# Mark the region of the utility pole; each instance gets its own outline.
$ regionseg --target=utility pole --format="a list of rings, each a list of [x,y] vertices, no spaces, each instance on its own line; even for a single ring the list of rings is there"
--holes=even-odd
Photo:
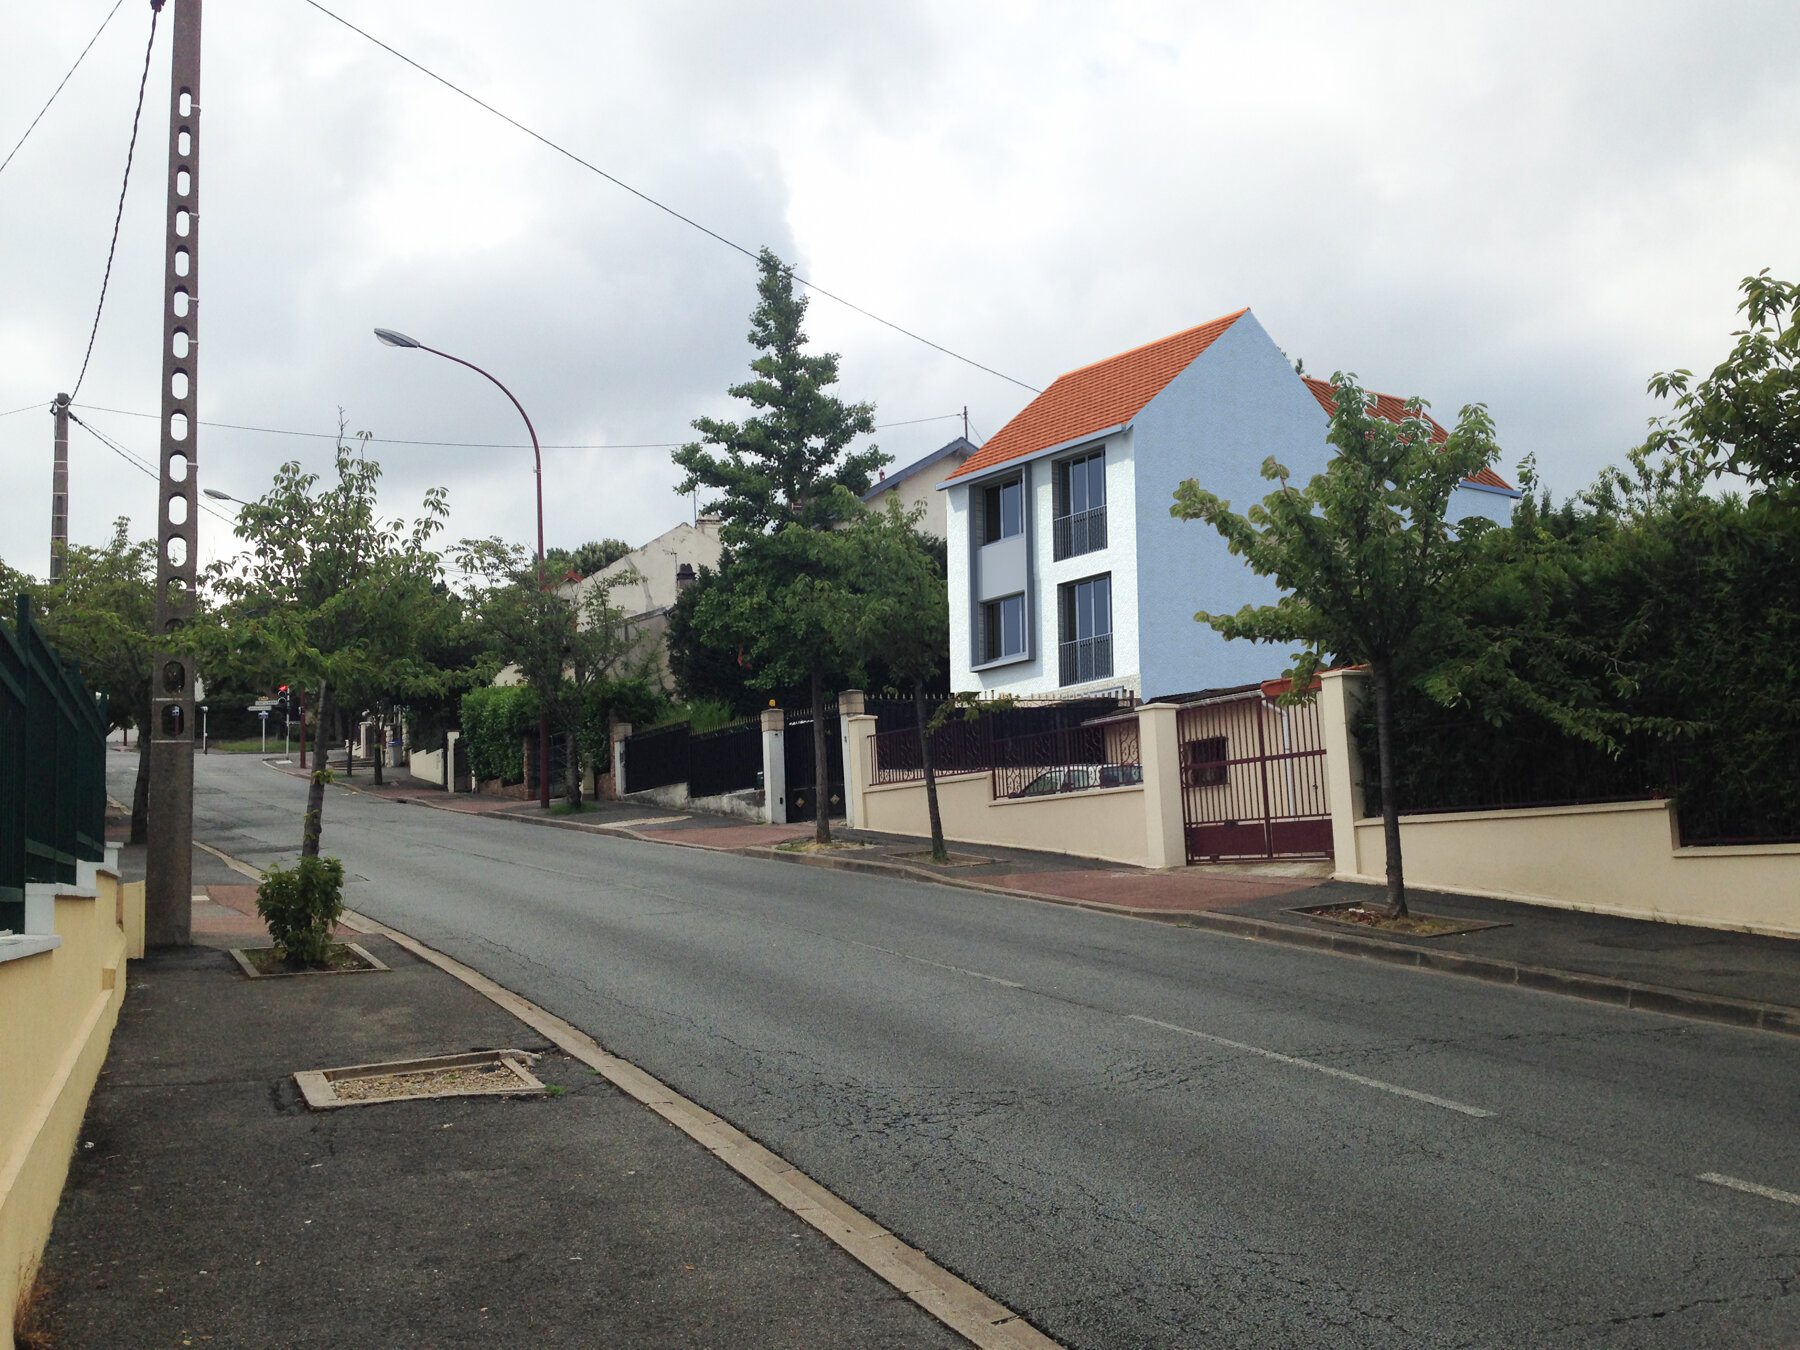
[[[175,0],[172,45],[169,175],[167,197],[156,609],[157,636],[177,635],[192,620],[196,601],[197,538],[196,393],[198,330],[198,161],[202,0]],[[152,946],[187,944],[191,938],[194,671],[192,657],[164,649],[153,660],[149,762],[149,811],[146,868],[146,942]],[[159,12],[166,0],[151,0]]]
[[[64,578],[68,541],[68,435],[70,394],[58,392],[53,403],[54,429],[53,489],[49,578],[52,585]]]
[[[969,437],[969,419],[967,406],[965,405],[962,411],[963,433],[963,438],[966,442]]]

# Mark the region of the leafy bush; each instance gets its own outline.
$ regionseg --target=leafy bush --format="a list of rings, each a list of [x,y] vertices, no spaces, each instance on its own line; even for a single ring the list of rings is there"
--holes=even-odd
[[[696,734],[719,729],[743,720],[730,703],[720,699],[701,698],[682,704],[671,704],[654,725],[661,726],[683,721],[688,722],[690,731]]]
[[[468,754],[470,771],[477,780],[498,778],[504,783],[520,783],[524,778],[522,739],[536,730],[539,704],[536,693],[528,685],[482,687],[464,695],[461,702],[461,731]]]
[[[331,931],[343,913],[343,865],[337,858],[302,857],[291,871],[271,865],[258,889],[257,911],[268,926],[272,940],[285,961],[306,964],[323,963],[331,943]]]

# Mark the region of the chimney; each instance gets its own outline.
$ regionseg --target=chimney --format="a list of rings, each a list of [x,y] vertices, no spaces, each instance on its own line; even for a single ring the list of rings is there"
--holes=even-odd
[[[687,562],[681,562],[678,566],[675,577],[678,593],[684,591],[696,581],[697,577],[693,566]]]

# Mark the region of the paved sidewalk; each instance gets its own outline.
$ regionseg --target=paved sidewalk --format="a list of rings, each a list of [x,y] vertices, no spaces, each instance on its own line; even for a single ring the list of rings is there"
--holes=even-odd
[[[128,993],[106,1068],[90,1104],[45,1261],[58,1348],[134,1346],[461,1346],[950,1347],[967,1343],[675,1129],[489,1001],[384,937],[359,938],[391,972],[249,981],[220,949],[238,936],[211,932],[195,948],[162,950],[131,966]],[[291,1078],[295,1071],[470,1050],[513,1047],[542,1054],[533,1071],[557,1094],[531,1098],[455,1098],[309,1111]],[[233,883],[206,882],[225,912],[238,913]]]

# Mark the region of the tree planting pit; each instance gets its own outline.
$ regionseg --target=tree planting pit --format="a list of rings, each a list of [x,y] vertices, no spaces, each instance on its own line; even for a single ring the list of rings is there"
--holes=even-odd
[[[506,1096],[545,1093],[545,1085],[524,1067],[522,1051],[482,1051],[445,1056],[299,1072],[293,1075],[309,1107],[316,1110],[422,1099],[482,1095]]]
[[[333,943],[327,953],[325,961],[317,965],[295,966],[282,961],[273,947],[230,949],[230,953],[244,975],[252,979],[284,978],[290,976],[343,974],[390,970],[387,966],[358,943]]]
[[[1424,938],[1451,936],[1510,926],[1503,922],[1466,919],[1416,912],[1397,918],[1391,917],[1382,909],[1360,902],[1296,908],[1288,911],[1314,920],[1405,936]]]

